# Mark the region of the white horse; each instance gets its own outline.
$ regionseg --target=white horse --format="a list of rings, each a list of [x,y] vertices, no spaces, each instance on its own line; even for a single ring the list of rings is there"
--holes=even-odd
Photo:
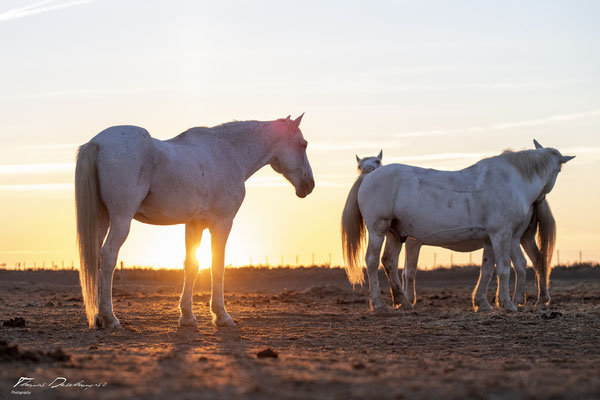
[[[544,199],[533,204],[533,211],[530,223],[519,241],[532,262],[536,275],[538,292],[536,305],[550,303],[549,282],[552,255],[554,247],[556,234],[556,224],[547,200]],[[493,251],[490,242],[483,240],[477,241],[473,240],[464,243],[440,245],[442,247],[459,252],[471,252],[483,248],[482,266],[477,284],[472,297],[474,311],[488,311],[492,309],[487,297],[487,291],[494,269]],[[403,272],[404,289],[408,299],[412,304],[416,304],[416,290],[415,283],[420,249],[423,243],[413,238],[406,238],[405,266]],[[511,252],[511,258],[515,272],[515,291],[513,297],[513,303],[523,306],[526,302],[525,282],[526,278],[526,261],[519,257],[518,253]],[[386,241],[382,261],[386,270],[397,269],[399,247],[394,245],[392,240],[389,245]],[[538,242],[536,245],[536,230],[538,235]]]
[[[360,158],[356,155],[357,164],[357,168],[360,174],[365,174],[369,173],[378,168],[382,165],[382,149],[378,155],[378,156]]]
[[[517,311],[507,290],[511,257],[517,271],[524,270],[526,263],[519,241],[530,224],[535,203],[540,203],[552,189],[562,165],[574,157],[561,155],[556,149],[542,148],[536,143],[538,149],[515,152],[507,151],[500,155],[482,160],[468,168],[458,171],[440,171],[397,164],[391,164],[359,177],[350,191],[342,217],[342,242],[347,265],[346,270],[351,283],[360,284],[364,281],[363,272],[358,259],[366,228],[369,234],[366,260],[370,291],[370,303],[373,310],[386,308],[381,298],[377,273],[383,241],[387,237],[387,256],[396,260],[404,241],[410,236],[425,245],[441,246],[488,243],[498,275],[497,305],[503,309]],[[396,263],[384,261],[395,305],[412,306],[400,282]]]
[[[245,181],[253,174],[267,164],[287,179],[295,187],[297,196],[303,198],[313,191],[314,183],[312,171],[306,155],[307,142],[298,128],[303,115],[294,120],[287,118],[269,122],[253,121],[231,122],[211,128],[202,127],[192,128],[169,140],[163,141],[152,138],[144,128],[130,126],[119,126],[106,129],[78,149],[75,178],[75,193],[77,217],[77,231],[81,262],[80,279],[89,327],[119,328],[120,324],[112,310],[112,278],[119,250],[128,235],[132,219],[155,225],[185,224],[186,258],[184,262],[185,279],[180,301],[180,325],[198,326],[192,310],[193,285],[199,266],[195,256],[204,229],[208,228],[211,234],[212,260],[212,289],[210,307],[213,323],[217,326],[236,326],[224,307],[223,286],[225,245],[235,216],[245,196]]]
[[[521,244],[532,262],[536,275],[538,291],[537,304],[544,303],[549,304],[550,298],[548,289],[552,255],[554,249],[556,234],[556,224],[548,203],[545,197],[542,201],[534,203],[534,210],[530,224],[521,238]],[[473,304],[475,311],[485,311],[493,309],[487,299],[487,289],[494,269],[493,256],[490,246],[483,241],[471,241],[466,243],[439,246],[460,252],[469,252],[484,249],[479,279],[473,294]],[[415,283],[419,254],[422,243],[415,239],[408,237],[405,243],[405,266],[403,272],[403,287],[409,301],[414,305],[416,301],[416,292]],[[393,271],[398,269],[398,263],[399,249],[393,238],[384,248],[382,259],[385,271]],[[356,156],[359,174],[366,174],[382,166],[382,150],[377,157],[370,157],[360,158]],[[524,287],[526,273],[524,269],[515,272],[516,281],[513,302],[521,305],[526,302]],[[519,260],[512,260],[515,266],[520,267]],[[538,244],[535,239],[536,230],[538,234]],[[542,147],[534,140],[536,148]],[[386,275],[390,277],[394,273]]]

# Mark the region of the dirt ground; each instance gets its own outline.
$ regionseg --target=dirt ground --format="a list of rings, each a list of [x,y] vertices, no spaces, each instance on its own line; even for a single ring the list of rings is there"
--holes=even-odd
[[[598,270],[579,274],[564,272],[553,277],[551,289],[553,305],[542,308],[533,306],[533,279],[528,280],[529,303],[515,314],[496,311],[474,314],[469,299],[476,280],[476,270],[429,274],[419,272],[417,293],[419,300],[413,310],[397,310],[375,314],[369,312],[365,288],[350,289],[341,270],[239,272],[226,277],[226,308],[240,327],[215,329],[210,323],[207,272],[199,275],[193,305],[199,324],[198,329],[178,327],[179,272],[161,281],[125,279],[115,281],[114,306],[123,328],[113,331],[87,329],[76,273],[0,272],[0,322],[18,326],[0,326],[0,399],[40,399],[228,399],[372,399],[432,398],[461,399],[600,398],[600,275]],[[271,348],[279,357],[257,357],[258,352]],[[21,382],[34,386],[16,385],[21,377],[35,379]]]

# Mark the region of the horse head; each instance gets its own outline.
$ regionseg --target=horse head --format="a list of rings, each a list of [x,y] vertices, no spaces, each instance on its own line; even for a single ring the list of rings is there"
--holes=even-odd
[[[547,164],[548,172],[548,179],[546,184],[542,190],[540,197],[544,196],[552,190],[555,184],[558,174],[561,170],[563,165],[574,158],[576,156],[565,156],[560,153],[557,149],[551,148],[545,148],[538,142],[534,138],[533,142],[536,150],[543,153],[545,155],[544,159]]]
[[[301,121],[304,113],[294,120],[291,120],[290,116],[273,122],[276,133],[279,138],[274,154],[270,162],[271,167],[277,172],[281,174],[293,185],[296,190],[296,195],[301,198],[305,197],[313,191],[315,185],[312,170],[307,157],[306,151],[308,143],[304,138],[299,127]]]
[[[379,156],[373,157],[368,157],[360,158],[356,154],[357,166],[358,170],[360,174],[366,174],[371,172],[382,165],[381,160],[382,162],[382,149],[378,155]]]

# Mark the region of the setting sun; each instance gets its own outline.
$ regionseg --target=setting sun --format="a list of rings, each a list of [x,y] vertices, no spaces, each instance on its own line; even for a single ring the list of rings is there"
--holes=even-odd
[[[203,232],[202,239],[200,246],[196,251],[196,255],[199,265],[199,269],[206,269],[210,268],[212,259],[211,254],[211,238],[209,230],[205,229]]]

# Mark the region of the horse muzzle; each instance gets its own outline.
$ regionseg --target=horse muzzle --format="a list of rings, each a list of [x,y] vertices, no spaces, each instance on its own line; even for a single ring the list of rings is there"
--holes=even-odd
[[[309,180],[303,180],[301,184],[296,189],[296,195],[301,198],[304,198],[310,194],[313,190],[315,186],[314,178]]]

